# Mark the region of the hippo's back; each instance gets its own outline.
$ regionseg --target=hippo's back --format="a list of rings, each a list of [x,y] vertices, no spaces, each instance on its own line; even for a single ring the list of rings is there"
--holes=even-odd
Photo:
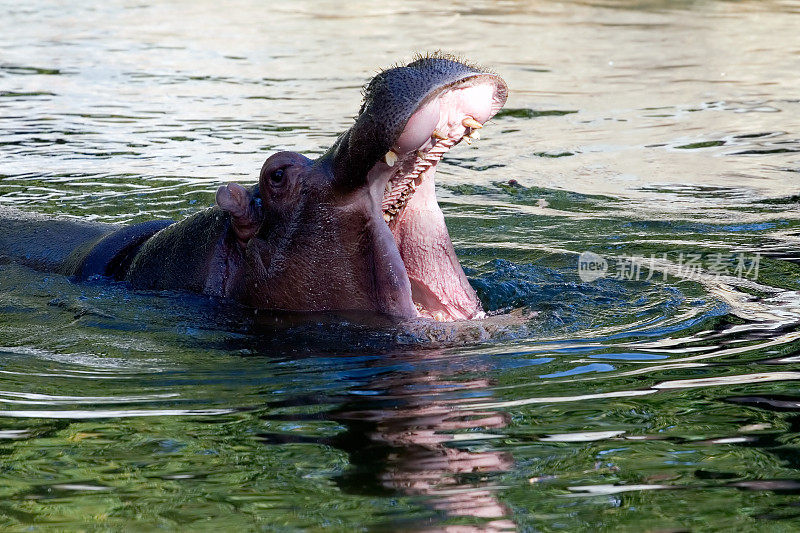
[[[62,272],[65,264],[71,255],[78,249],[91,246],[105,236],[120,228],[118,225],[58,218],[23,212],[12,208],[0,207],[0,257],[27,265],[32,268],[43,271]]]

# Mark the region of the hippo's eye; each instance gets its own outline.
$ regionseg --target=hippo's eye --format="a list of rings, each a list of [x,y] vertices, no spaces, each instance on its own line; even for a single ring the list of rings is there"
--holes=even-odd
[[[285,176],[285,168],[280,168],[273,171],[270,175],[270,180],[272,184],[278,186],[283,184]]]

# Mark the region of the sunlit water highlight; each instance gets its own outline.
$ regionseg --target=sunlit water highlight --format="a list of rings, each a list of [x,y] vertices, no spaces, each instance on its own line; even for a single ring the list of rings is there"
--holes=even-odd
[[[537,312],[527,322],[499,330],[488,342],[453,345],[421,333],[319,319],[306,323],[259,317],[194,295],[138,293],[104,281],[79,284],[7,263],[0,269],[0,528],[80,528],[432,530],[458,525],[483,530],[791,530],[800,516],[798,445],[800,313],[800,229],[796,178],[800,169],[799,3],[795,2],[472,2],[399,4],[300,2],[272,6],[246,2],[91,2],[73,6],[37,0],[5,5],[0,23],[0,206],[112,222],[178,218],[210,205],[221,181],[251,182],[266,155],[281,148],[318,155],[347,127],[359,104],[359,88],[376,70],[419,50],[448,49],[490,66],[504,76],[512,91],[507,107],[474,146],[457,146],[439,166],[439,196],[460,258],[488,310]],[[607,260],[607,276],[589,282],[578,277],[578,255],[588,250]],[[691,254],[700,256],[698,268],[687,268]]]

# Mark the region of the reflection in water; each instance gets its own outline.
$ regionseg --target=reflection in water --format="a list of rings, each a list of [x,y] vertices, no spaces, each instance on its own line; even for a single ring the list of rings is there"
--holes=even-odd
[[[350,455],[353,469],[359,473],[357,478],[362,482],[369,469],[377,467],[378,471],[372,473],[381,486],[407,495],[425,496],[430,506],[449,515],[491,519],[481,524],[481,530],[500,530],[513,529],[515,524],[507,519],[509,510],[497,500],[493,475],[513,469],[513,461],[509,453],[488,450],[472,451],[463,441],[478,441],[496,436],[492,431],[502,430],[508,423],[507,415],[493,410],[470,410],[471,392],[483,392],[490,386],[486,380],[453,381],[441,379],[434,374],[397,373],[369,384],[370,391],[381,391],[381,406],[376,406],[373,400],[349,402],[331,417],[348,425],[348,432],[339,442]],[[385,457],[379,462],[374,462],[377,449]],[[368,456],[372,461],[361,462]]]
[[[454,376],[442,377],[442,369],[431,371],[412,371],[387,372],[368,382],[334,410],[326,413],[323,418],[341,423],[346,429],[335,437],[319,441],[347,452],[350,462],[346,472],[336,480],[344,492],[367,495],[385,493],[422,498],[423,503],[447,516],[476,519],[468,524],[447,525],[424,531],[506,531],[517,530],[507,506],[499,501],[496,492],[501,488],[495,480],[497,476],[513,469],[511,453],[490,449],[490,440],[502,437],[502,429],[508,425],[508,414],[488,409],[473,409],[472,404],[490,394],[491,382],[485,379],[455,380]],[[403,365],[422,364],[430,352],[402,357]],[[275,443],[293,441],[292,437],[264,434],[265,441]]]

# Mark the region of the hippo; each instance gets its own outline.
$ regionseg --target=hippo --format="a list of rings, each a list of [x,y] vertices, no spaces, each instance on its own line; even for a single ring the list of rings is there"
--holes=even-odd
[[[443,155],[456,144],[476,140],[483,125],[501,109],[507,98],[507,85],[499,75],[441,53],[416,57],[411,63],[379,72],[365,87],[363,103],[353,125],[322,156],[312,160],[296,152],[273,153],[262,166],[257,185],[246,187],[233,182],[219,187],[214,206],[178,222],[157,220],[128,226],[29,216],[0,216],[0,255],[39,270],[61,273],[82,280],[100,276],[126,282],[134,289],[191,291],[230,300],[258,309],[297,311],[359,311],[401,318],[427,317],[442,321],[464,320],[484,317],[481,303],[460,266],[435,195],[434,172]]]

